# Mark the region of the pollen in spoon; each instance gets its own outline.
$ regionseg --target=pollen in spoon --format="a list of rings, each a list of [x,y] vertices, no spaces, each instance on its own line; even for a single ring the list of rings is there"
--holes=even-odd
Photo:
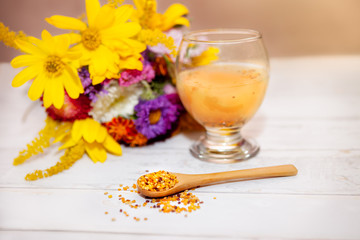
[[[138,181],[138,187],[145,190],[152,191],[162,191],[170,189],[175,186],[176,183],[178,183],[178,179],[175,175],[163,170],[151,173],[141,176]]]

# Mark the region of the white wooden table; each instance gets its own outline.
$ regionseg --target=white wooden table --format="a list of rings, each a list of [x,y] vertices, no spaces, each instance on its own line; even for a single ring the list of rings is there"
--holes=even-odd
[[[94,164],[85,156],[69,170],[47,179],[30,182],[24,180],[25,174],[36,169],[44,169],[54,164],[62,154],[57,152],[55,147],[19,166],[12,166],[12,160],[37,133],[42,128],[45,114],[39,103],[32,103],[26,96],[27,87],[12,89],[9,83],[19,70],[13,70],[8,63],[0,64],[0,154],[0,239],[201,239],[360,239],[360,56],[325,56],[311,57],[271,59],[271,79],[265,101],[255,117],[244,129],[244,135],[256,138],[261,146],[261,151],[255,158],[234,164],[222,165],[202,162],[193,158],[188,151],[188,147],[198,134],[179,135],[164,142],[141,148],[124,148],[123,157],[110,156],[104,164]],[[187,214],[165,214],[149,208],[127,209],[130,215],[142,218],[147,217],[147,221],[136,221],[119,213],[120,208],[126,209],[116,197],[119,193],[140,203],[145,200],[135,193],[118,191],[119,184],[132,185],[139,176],[148,171],[165,170],[188,173],[204,173],[284,164],[293,163],[299,170],[299,176],[237,182],[200,188],[192,192],[204,202],[200,210]],[[103,193],[108,192],[115,197],[109,200]]]

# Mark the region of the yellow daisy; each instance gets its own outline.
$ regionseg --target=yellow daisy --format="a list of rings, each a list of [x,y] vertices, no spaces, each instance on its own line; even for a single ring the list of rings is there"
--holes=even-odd
[[[93,162],[105,162],[107,155],[107,151],[115,155],[122,155],[122,151],[121,147],[107,132],[106,128],[92,118],[86,118],[88,119],[78,120],[74,121],[71,131],[56,139],[55,142],[60,140],[64,140],[66,142],[58,149],[60,150],[72,147],[78,144],[79,142],[84,141],[85,147],[86,152]]]
[[[124,5],[117,8],[114,8],[107,4],[101,7],[98,0],[86,0],[86,10],[88,25],[80,20],[75,18],[56,15],[46,19],[47,22],[61,29],[75,30],[80,32],[73,36],[76,43],[80,43],[73,48],[82,52],[81,65],[89,65],[89,71],[94,85],[100,83],[106,78],[112,78],[117,76],[120,70],[124,68],[121,60],[130,56],[138,56],[140,52],[144,51],[146,48],[145,44],[133,39],[139,32],[142,29],[138,23],[128,21],[133,12],[132,5]],[[126,68],[138,69],[142,67],[140,59],[136,59],[135,64],[127,64]]]
[[[189,27],[190,24],[188,19],[183,16],[188,14],[188,9],[184,5],[177,3],[171,5],[163,14],[157,13],[157,5],[156,0],[133,0],[136,7],[136,11],[134,13],[132,17],[133,20],[139,22],[144,28],[148,28],[153,30],[158,29],[162,31],[166,31],[170,29],[176,25],[183,25]]]
[[[63,106],[64,100],[64,88],[70,97],[74,99],[78,98],[80,93],[84,92],[82,85],[77,73],[76,67],[74,63],[81,55],[81,53],[68,49],[71,43],[71,39],[69,35],[52,36],[48,31],[43,30],[41,40],[33,37],[28,37],[28,41],[16,39],[15,43],[20,50],[27,53],[16,57],[10,62],[14,68],[25,67],[20,73],[16,75],[12,82],[12,87],[18,87],[30,80],[34,79],[28,92],[29,98],[34,101],[40,98],[43,94],[44,105],[46,109],[52,105],[59,109]]]

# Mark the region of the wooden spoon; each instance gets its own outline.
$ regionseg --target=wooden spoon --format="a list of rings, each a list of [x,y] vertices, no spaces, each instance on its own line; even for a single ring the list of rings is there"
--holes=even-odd
[[[177,177],[178,181],[175,186],[167,190],[161,191],[151,191],[140,188],[138,182],[138,191],[143,195],[148,197],[155,198],[162,197],[174,194],[185,190],[190,189],[197,187],[219,183],[224,183],[234,181],[254,179],[274,177],[293,176],[297,174],[298,170],[294,165],[282,165],[278,166],[275,166],[258,168],[241,170],[223,172],[204,174],[192,174],[170,173]]]

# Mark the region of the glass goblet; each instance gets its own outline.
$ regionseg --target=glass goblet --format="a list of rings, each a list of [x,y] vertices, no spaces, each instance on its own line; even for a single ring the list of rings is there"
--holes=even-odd
[[[206,134],[191,146],[190,151],[194,157],[207,161],[225,163],[247,159],[256,155],[259,150],[258,144],[253,139],[244,139],[239,132],[243,126],[255,113],[261,104],[267,88],[269,76],[269,65],[267,53],[260,33],[254,30],[240,29],[213,29],[191,32],[184,35],[180,47],[176,62],[176,69],[177,89],[181,100],[189,114],[206,129]]]

